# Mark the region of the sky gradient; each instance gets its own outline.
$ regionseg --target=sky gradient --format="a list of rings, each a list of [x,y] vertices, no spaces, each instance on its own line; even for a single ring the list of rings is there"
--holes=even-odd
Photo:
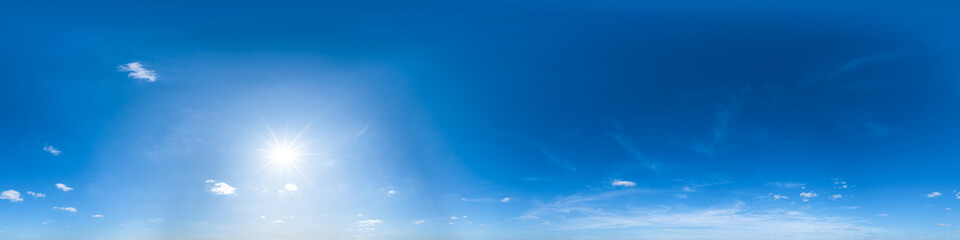
[[[948,1],[506,1],[364,1],[265,2],[239,1],[77,2],[21,1],[0,4],[0,239],[543,239],[960,239],[960,185],[960,67],[960,4]]]

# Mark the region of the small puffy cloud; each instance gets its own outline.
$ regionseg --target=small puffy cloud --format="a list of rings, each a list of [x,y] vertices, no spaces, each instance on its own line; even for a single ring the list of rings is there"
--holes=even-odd
[[[57,156],[62,152],[55,147],[48,145],[44,147],[43,146],[43,150],[50,153],[51,154],[55,156]]]
[[[21,202],[24,200],[21,198],[21,194],[18,191],[14,190],[7,190],[0,193],[0,199],[4,200],[8,200],[12,202]]]
[[[57,183],[55,184],[56,188],[57,188],[65,192],[73,190],[73,188],[69,187],[66,185],[62,183]]]
[[[453,216],[448,219],[455,220],[459,218],[457,216]]]
[[[768,197],[774,199],[772,200],[789,199],[789,197],[780,194],[776,194],[770,193],[769,192]]]
[[[944,223],[937,223],[936,226],[942,226],[947,227],[945,226],[950,226],[950,224]]]
[[[510,202],[512,200],[508,197],[506,197],[500,200],[500,201],[504,203]]]
[[[427,221],[424,219],[418,219],[420,220],[416,220],[412,222],[412,223],[417,225],[425,223]]]
[[[387,195],[393,195],[397,193],[397,191],[395,190],[389,190],[388,192],[387,190]]]
[[[132,62],[119,66],[120,71],[129,72],[128,77],[136,79],[144,80],[148,82],[152,82],[156,81],[157,77],[154,71],[146,69],[140,62]]]
[[[925,197],[930,198],[936,198],[942,195],[940,192],[933,192],[925,195],[927,196]]]
[[[231,186],[228,184],[224,182],[218,182],[220,183],[215,183],[213,187],[209,190],[212,192],[218,195],[231,195],[235,194],[236,188]]]
[[[289,192],[296,191],[298,190],[298,186],[294,184],[290,183],[288,183],[284,185],[284,190],[288,191]]]
[[[258,218],[263,219],[267,219],[267,217],[265,216],[261,216]]]
[[[30,195],[37,198],[45,198],[45,194],[41,193],[31,192],[33,191],[28,191],[26,192],[29,196]]]
[[[95,214],[97,215],[92,215],[93,218],[103,218],[104,216],[105,215]]]
[[[57,210],[61,210],[70,212],[75,213],[79,211],[76,208],[72,207],[53,207],[53,209]]]
[[[216,181],[212,179],[208,179],[204,182],[207,183],[212,183],[216,182]]]
[[[612,182],[612,186],[627,187],[632,187],[636,186],[636,182],[624,180],[616,179]]]
[[[836,194],[832,195],[828,198],[831,200],[835,200],[839,199],[843,197],[841,194]]]
[[[836,188],[841,189],[845,189],[849,188],[849,186],[846,181],[844,181],[838,178],[833,178],[833,183],[835,187]]]
[[[815,198],[819,195],[811,191],[809,192],[804,192],[800,193],[800,197],[804,198],[801,200],[805,202],[809,201],[810,198]]]

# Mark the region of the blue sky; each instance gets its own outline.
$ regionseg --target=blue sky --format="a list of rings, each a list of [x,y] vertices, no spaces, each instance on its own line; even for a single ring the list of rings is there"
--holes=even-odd
[[[516,1],[188,2],[35,2],[5,3],[0,9],[0,233],[0,239],[955,239],[960,237],[960,187],[957,137],[960,133],[959,4],[946,1],[670,1]]]

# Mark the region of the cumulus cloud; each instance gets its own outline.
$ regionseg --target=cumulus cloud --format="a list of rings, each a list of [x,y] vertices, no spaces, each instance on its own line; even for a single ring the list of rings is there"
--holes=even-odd
[[[800,197],[802,197],[802,201],[806,202],[809,201],[810,198],[815,198],[819,195],[817,194],[812,191],[808,192],[804,192],[800,193]]]
[[[66,211],[74,213],[78,212],[78,210],[76,208],[72,207],[53,207],[53,209]]]
[[[0,193],[0,200],[8,200],[12,202],[21,202],[24,200],[21,198],[21,194],[18,191],[14,190],[7,190]]]
[[[57,188],[65,192],[73,190],[73,188],[69,187],[66,185],[62,183],[57,183],[55,184],[56,188]]]
[[[103,218],[104,216],[105,215],[95,214],[97,215],[92,215],[93,218]]]
[[[284,190],[292,192],[292,191],[296,191],[298,190],[298,186],[294,184],[290,183],[288,183],[284,185]]]
[[[62,152],[55,147],[48,145],[44,147],[43,146],[43,150],[50,153],[51,154],[55,156],[57,156]]]
[[[146,69],[140,62],[132,62],[119,66],[120,71],[130,72],[127,76],[135,79],[144,80],[148,82],[152,82],[156,81],[157,77],[154,71]]]
[[[504,203],[510,202],[512,200],[508,197],[506,197],[500,200],[500,201]]]
[[[235,194],[236,188],[231,186],[228,184],[224,182],[218,182],[220,183],[215,183],[213,187],[209,190],[212,192],[218,195],[231,195]]]
[[[26,191],[27,194],[37,198],[45,198],[45,194],[41,193],[38,193],[30,191]]]
[[[612,182],[612,186],[628,187],[632,187],[636,186],[636,182],[624,180],[616,179]]]
[[[933,192],[925,195],[927,196],[925,197],[930,198],[936,198],[942,195],[940,192]]]
[[[835,200],[839,199],[843,197],[841,194],[836,194],[832,195],[828,198],[831,200]]]

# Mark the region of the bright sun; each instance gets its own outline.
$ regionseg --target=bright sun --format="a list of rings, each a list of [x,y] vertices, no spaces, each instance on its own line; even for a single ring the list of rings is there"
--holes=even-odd
[[[266,144],[265,148],[255,150],[263,153],[262,158],[266,161],[259,171],[269,167],[273,171],[277,172],[282,175],[286,172],[293,170],[303,174],[298,165],[305,163],[303,158],[309,154],[304,152],[304,148],[308,145],[305,143],[299,142],[300,138],[307,129],[305,127],[301,132],[291,139],[287,134],[279,138],[270,128],[270,135],[272,139],[261,139]]]

